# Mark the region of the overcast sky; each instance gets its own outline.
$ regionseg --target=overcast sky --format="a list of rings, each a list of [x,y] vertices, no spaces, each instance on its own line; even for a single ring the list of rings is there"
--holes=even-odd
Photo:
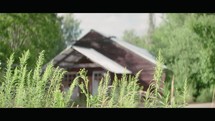
[[[93,29],[106,34],[115,36],[119,38],[123,37],[122,36],[124,31],[127,30],[133,29],[138,35],[142,35],[146,34],[148,27],[148,13],[74,13],[75,18],[79,19],[81,22],[80,27],[83,31],[82,34],[84,34],[90,30],[91,29]],[[159,24],[162,20],[161,18],[162,14],[160,13],[156,13],[155,16],[156,25],[160,25]]]

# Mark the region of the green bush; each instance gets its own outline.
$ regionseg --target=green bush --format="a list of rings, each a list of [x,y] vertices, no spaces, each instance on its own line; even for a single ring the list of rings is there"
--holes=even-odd
[[[167,74],[166,83],[166,89],[170,89],[172,79],[174,74],[174,85],[177,89],[177,93],[182,94],[184,84],[183,81],[186,80],[188,81],[188,89],[189,97],[187,97],[187,101],[191,101],[195,102],[202,98],[202,100],[209,102],[213,99],[209,98],[212,97],[212,91],[204,96],[203,92],[207,92],[205,90],[214,90],[215,82],[215,60],[215,53],[214,55],[215,47],[215,20],[215,14],[201,13],[168,13],[164,15],[162,23],[153,31],[152,35],[140,36],[137,35],[134,30],[126,31],[124,32],[123,39],[137,46],[145,48],[153,54],[157,56],[158,51],[161,50],[162,54],[164,58],[164,63],[173,74]],[[151,42],[146,44],[146,39],[148,42],[148,37]],[[177,99],[175,100],[179,101],[182,99]],[[176,95],[175,98],[179,98]]]
[[[211,101],[211,102],[215,101],[214,98],[214,92],[215,90],[214,90],[207,88],[205,89],[200,92],[200,96],[198,96],[197,101],[198,102],[206,102]]]
[[[172,14],[166,14],[165,18],[161,25],[155,30],[152,37],[153,43],[151,47],[151,52],[156,54],[160,48],[162,50],[165,62],[169,69],[173,71],[175,79],[175,87],[177,87],[179,92],[183,89],[183,85],[182,81],[187,79],[189,87],[192,93],[190,96],[193,96],[189,99],[193,99],[193,101],[198,101],[197,97],[198,98],[205,98],[205,101],[209,102],[212,100],[207,96],[201,93],[207,90],[213,88],[215,84],[215,77],[214,75],[215,71],[214,67],[215,61],[214,63],[215,58],[214,54],[215,46],[214,48],[215,40],[215,35],[214,37],[215,29],[215,21],[214,23],[215,16],[214,14],[198,13],[176,14],[170,13]]]

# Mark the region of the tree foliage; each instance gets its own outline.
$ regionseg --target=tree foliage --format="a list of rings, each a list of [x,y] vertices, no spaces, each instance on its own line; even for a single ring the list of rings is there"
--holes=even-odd
[[[80,28],[80,21],[74,18],[73,14],[69,13],[71,14],[65,14],[62,19],[62,26],[63,36],[65,40],[67,46],[72,44],[77,40],[80,35],[82,31]]]
[[[25,50],[29,49],[33,56],[29,59],[30,63],[32,63],[36,62],[37,58],[37,54],[43,50],[48,54],[45,58],[45,62],[49,61],[50,60],[65,47],[65,43],[63,39],[61,30],[60,25],[60,20],[58,19],[56,14],[52,13],[1,13],[0,16],[0,60],[3,66],[5,66],[6,60],[9,56],[10,54],[14,52],[15,54],[22,55],[20,54]],[[15,63],[18,62],[18,58],[15,58]]]
[[[144,41],[142,37],[138,36],[135,32],[135,30],[125,30],[123,34],[123,38],[122,36],[123,40],[124,40],[130,43],[134,44],[138,46],[142,46],[141,47],[144,45]]]
[[[183,14],[166,14],[164,19],[160,26],[156,28],[151,37],[152,42],[149,46],[144,42],[144,38],[148,37],[137,37],[134,33],[130,32],[125,33],[124,37],[133,40],[132,43],[137,45],[141,47],[144,47],[150,50],[150,52],[156,56],[159,50],[161,50],[165,65],[171,70],[173,71],[175,80],[175,88],[180,92],[183,88],[183,82],[187,79],[189,89],[189,93],[192,93],[194,101],[211,101],[213,95],[212,93],[214,89],[215,81],[215,53],[214,55],[215,49],[215,23],[214,18],[215,20],[215,14],[206,14],[202,13],[200,14],[188,13]],[[171,85],[170,81],[166,80],[166,85]],[[141,42],[135,42],[137,41],[143,41]],[[204,93],[207,92],[207,95]]]

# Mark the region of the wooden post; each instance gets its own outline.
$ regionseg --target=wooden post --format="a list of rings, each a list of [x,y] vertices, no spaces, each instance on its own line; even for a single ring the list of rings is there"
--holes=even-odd
[[[212,104],[211,106],[213,109],[214,105],[214,100],[215,92],[215,88],[214,88],[212,96]]]
[[[173,74],[171,85],[171,105],[172,105],[174,98],[174,76]]]

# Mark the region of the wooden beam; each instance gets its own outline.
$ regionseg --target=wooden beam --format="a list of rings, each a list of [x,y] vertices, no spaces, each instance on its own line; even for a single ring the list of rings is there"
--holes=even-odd
[[[102,67],[100,65],[93,63],[85,63],[81,64],[71,64],[59,65],[60,67],[64,67],[67,68],[65,67],[69,68],[67,67],[74,68],[91,68]]]
[[[81,56],[81,54],[73,49],[72,51],[60,60],[53,65],[56,66],[58,65],[72,54],[72,52],[77,52],[77,54],[80,54]]]

